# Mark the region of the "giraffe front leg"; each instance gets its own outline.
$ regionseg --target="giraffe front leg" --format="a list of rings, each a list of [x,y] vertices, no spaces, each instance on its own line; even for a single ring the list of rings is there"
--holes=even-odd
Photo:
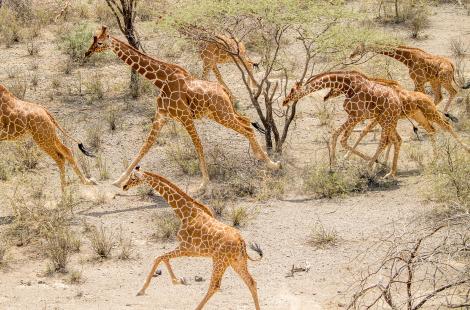
[[[378,121],[375,119],[369,123],[361,132],[360,136],[359,137],[353,146],[351,151],[350,149],[344,157],[345,160],[349,159],[350,155],[352,154],[352,150],[354,150],[355,150],[358,145],[363,138],[378,124]]]
[[[198,156],[199,160],[199,165],[202,176],[202,181],[198,189],[198,192],[204,192],[209,182],[209,175],[205,158],[202,144],[200,139],[198,135],[192,119],[188,118],[181,121],[191,138]]]
[[[122,183],[127,180],[131,173],[134,168],[138,165],[141,160],[147,153],[155,142],[158,135],[161,129],[167,121],[165,117],[157,113],[155,119],[153,123],[152,128],[145,142],[141,148],[138,154],[133,161],[128,167],[124,173],[115,181],[112,184],[117,187],[121,187]]]
[[[444,107],[444,113],[448,113],[448,111],[452,102],[454,98],[458,92],[453,85],[453,83],[451,82],[446,82],[444,85],[444,87],[447,91],[449,95],[449,97]]]
[[[178,257],[187,256],[190,254],[185,250],[179,247],[178,248],[154,259],[154,263],[153,263],[150,271],[147,276],[143,286],[142,287],[137,294],[137,296],[141,296],[145,294],[145,292],[154,276],[156,270],[158,266],[162,261],[166,264],[170,259]],[[171,265],[169,269],[170,274],[172,274]],[[174,273],[173,276],[174,278]]]
[[[396,176],[398,159],[401,146],[402,140],[397,131],[395,129],[394,131],[391,138],[394,146],[394,153],[391,171],[383,177],[386,179],[391,177],[393,178]]]

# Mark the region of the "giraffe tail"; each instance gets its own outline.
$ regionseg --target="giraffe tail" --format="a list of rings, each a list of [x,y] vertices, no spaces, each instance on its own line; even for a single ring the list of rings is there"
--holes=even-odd
[[[250,249],[256,252],[259,256],[259,258],[258,259],[254,259],[252,258],[247,254],[248,259],[252,261],[260,261],[263,257],[263,252],[260,246],[256,243],[250,243],[249,245]]]
[[[252,122],[251,125],[258,131],[262,134],[264,135],[266,134],[266,130],[263,128],[261,126],[258,122]]]
[[[67,137],[78,144],[78,147],[82,153],[89,157],[96,157],[91,152],[87,150],[82,142],[76,139],[72,136],[62,127],[60,125],[50,113],[47,109],[44,108],[44,110],[49,117],[53,124]]]

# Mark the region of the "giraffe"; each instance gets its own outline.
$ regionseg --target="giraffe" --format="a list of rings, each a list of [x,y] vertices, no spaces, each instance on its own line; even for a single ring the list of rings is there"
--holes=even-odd
[[[209,76],[209,71],[212,70],[220,84],[224,86],[229,92],[230,98],[234,98],[228,87],[224,81],[220,72],[217,66],[219,64],[232,63],[237,63],[239,59],[233,58],[230,52],[219,46],[219,44],[225,47],[235,54],[239,55],[243,63],[238,65],[246,68],[248,76],[248,84],[251,89],[257,84],[254,78],[253,71],[254,67],[258,67],[258,64],[250,60],[247,54],[244,43],[236,39],[227,37],[223,35],[219,35],[218,38],[221,43],[201,41],[198,45],[200,58],[203,60],[203,67],[202,80],[208,80]]]
[[[332,162],[336,164],[336,157],[335,153],[337,140],[340,134],[344,133],[341,142],[342,146],[349,151],[369,161],[369,167],[372,167],[382,152],[390,142],[394,144],[394,156],[391,170],[384,178],[395,177],[397,169],[397,164],[402,140],[396,129],[398,119],[401,113],[400,102],[399,98],[393,89],[370,80],[364,75],[356,71],[338,71],[324,73],[311,77],[303,86],[300,82],[296,82],[290,92],[283,101],[283,106],[287,106],[292,102],[296,102],[310,93],[327,88],[335,88],[346,96],[343,106],[344,110],[348,113],[348,118],[344,124],[333,133],[331,140],[331,150]],[[372,158],[354,149],[348,145],[347,141],[352,132],[353,128],[361,121],[375,118],[383,129],[379,145],[376,152]]]
[[[39,147],[54,160],[59,168],[62,191],[63,193],[66,187],[65,174],[65,163],[68,162],[83,184],[88,185],[94,185],[98,184],[94,180],[86,178],[79,169],[77,164],[70,149],[65,146],[59,139],[56,132],[58,128],[64,135],[78,144],[79,148],[85,155],[93,157],[85,148],[82,143],[72,137],[61,127],[50,113],[43,107],[37,104],[24,101],[17,98],[2,85],[0,83],[0,141],[14,141],[30,135]]]
[[[434,151],[436,155],[435,139],[436,129],[431,125],[435,123],[445,131],[449,132],[464,149],[470,152],[470,147],[467,146],[454,131],[448,121],[441,116],[433,102],[427,95],[420,92],[410,91],[403,88],[398,82],[390,80],[377,78],[369,78],[373,81],[383,85],[388,86],[394,89],[399,97],[401,102],[401,110],[400,119],[409,118],[414,120],[425,129],[430,136]],[[355,149],[360,142],[378,123],[376,119],[374,119],[363,129],[359,137],[352,148]],[[328,94],[324,97],[324,101],[340,95],[342,95],[338,89],[332,88]],[[391,145],[389,144],[385,157],[387,159]],[[352,152],[348,152],[344,159],[348,159]]]
[[[430,83],[434,94],[434,102],[437,106],[442,100],[442,86],[449,93],[449,97],[444,107],[444,112],[447,117],[455,120],[455,117],[451,116],[448,111],[452,102],[458,91],[455,80],[455,69],[454,65],[450,59],[446,57],[433,55],[420,49],[401,45],[396,47],[386,46],[381,46],[360,44],[353,52],[350,56],[351,59],[358,55],[362,55],[369,51],[394,58],[408,67],[410,77],[413,81],[415,86],[415,91],[425,93],[424,85],[428,82]]]
[[[157,257],[154,261],[142,288],[137,295],[144,295],[152,279],[159,264],[164,262],[172,280],[173,284],[184,284],[183,280],[176,277],[170,264],[170,260],[179,257],[212,257],[213,265],[212,276],[208,291],[196,309],[200,310],[220,288],[222,278],[227,268],[231,266],[249,288],[257,310],[260,309],[257,292],[256,282],[248,271],[247,260],[258,261],[264,256],[261,248],[255,244],[250,247],[260,255],[259,259],[253,259],[247,254],[246,245],[239,231],[215,219],[211,209],[190,197],[174,184],[160,175],[145,171],[141,171],[139,167],[136,167],[122,189],[126,191],[133,187],[143,184],[149,185],[163,197],[172,208],[181,222],[180,228],[177,234],[179,244],[174,250]]]
[[[216,82],[205,81],[196,79],[185,69],[177,65],[164,62],[148,56],[109,34],[106,26],[103,26],[98,36],[94,36],[92,45],[86,53],[86,57],[97,52],[102,52],[110,49],[124,62],[153,83],[161,91],[156,101],[157,107],[152,127],[146,141],[133,161],[122,175],[112,184],[118,187],[126,180],[132,171],[153,145],[161,129],[170,118],[181,123],[189,134],[194,145],[199,158],[200,169],[202,174],[202,181],[199,187],[199,191],[204,190],[208,184],[209,176],[201,142],[194,125],[194,120],[206,117],[245,136],[248,140],[257,158],[266,162],[267,166],[272,169],[280,169],[280,163],[272,161],[257,142],[256,138],[249,119],[241,115],[234,110],[227,90]]]

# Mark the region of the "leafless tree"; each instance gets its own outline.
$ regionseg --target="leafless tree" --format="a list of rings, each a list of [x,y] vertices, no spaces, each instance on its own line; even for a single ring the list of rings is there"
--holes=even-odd
[[[450,308],[459,308],[470,307],[470,276],[468,263],[470,251],[470,236],[468,232],[470,220],[469,215],[448,221],[434,228],[410,231],[399,233],[395,232],[380,241],[379,247],[368,250],[367,255],[372,255],[378,251],[385,253],[375,266],[369,266],[361,276],[350,303],[348,309],[398,309],[417,310],[429,305],[436,307],[440,305]]]
[[[124,35],[131,46],[137,49],[141,49],[141,44],[136,31],[135,26],[135,22],[137,15],[137,7],[139,0],[105,0],[107,4],[113,13],[117,21],[117,23],[121,31]],[[132,69],[131,74],[130,87],[132,96],[135,98],[139,96],[140,92],[139,81],[138,76],[136,71]]]
[[[313,33],[304,31],[303,27],[293,24],[269,24],[261,19],[252,19],[246,16],[239,16],[225,21],[224,25],[216,31],[196,25],[184,25],[179,28],[180,33],[194,41],[199,42],[203,41],[216,44],[230,54],[238,68],[245,86],[248,92],[252,106],[254,107],[264,128],[260,128],[264,134],[267,149],[281,154],[283,145],[286,141],[289,129],[295,121],[296,111],[296,103],[286,109],[280,106],[281,99],[287,94],[292,74],[292,68],[282,58],[286,48],[285,41],[292,36],[296,39],[294,44],[301,44],[303,57],[296,80],[302,82],[315,71],[315,58],[336,52],[333,48],[327,51],[323,46],[321,50],[317,43],[338,21],[334,19],[319,25],[317,31]],[[256,79],[247,68],[239,51],[239,44],[235,48],[230,42],[240,42],[249,37],[255,31],[260,41],[259,46],[260,50],[262,73]],[[250,87],[249,78],[256,81],[255,87]]]

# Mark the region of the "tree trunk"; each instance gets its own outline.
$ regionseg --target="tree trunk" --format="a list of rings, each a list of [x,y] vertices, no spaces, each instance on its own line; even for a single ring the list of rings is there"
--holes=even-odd
[[[138,73],[133,69],[131,71],[130,81],[130,85],[129,85],[132,98],[137,99],[140,95],[140,86]],[[134,33],[134,31],[133,27],[126,24],[126,31],[127,33],[125,35],[129,44],[133,47],[139,50],[140,46],[140,43],[136,37]]]

